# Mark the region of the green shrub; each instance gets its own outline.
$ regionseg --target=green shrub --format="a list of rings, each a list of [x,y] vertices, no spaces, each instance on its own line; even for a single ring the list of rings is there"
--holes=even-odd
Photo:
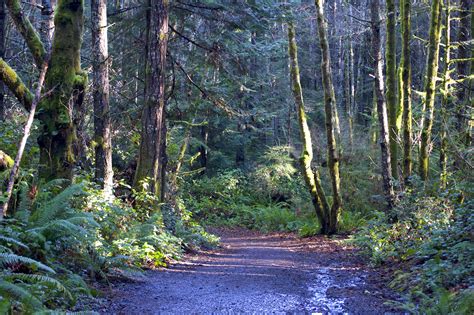
[[[472,288],[474,284],[474,245],[472,235],[474,228],[474,219],[472,215],[474,204],[471,199],[463,202],[458,191],[441,192],[437,197],[426,196],[422,193],[410,193],[405,196],[397,207],[388,215],[381,213],[358,232],[355,242],[369,255],[374,263],[379,264],[390,261],[405,262],[411,266],[410,271],[400,271],[396,273],[394,279],[391,283],[391,287],[407,295],[409,301],[400,306],[415,313],[471,314],[474,310],[472,303],[467,303],[467,297],[472,297]],[[465,308],[470,311],[460,311]]]

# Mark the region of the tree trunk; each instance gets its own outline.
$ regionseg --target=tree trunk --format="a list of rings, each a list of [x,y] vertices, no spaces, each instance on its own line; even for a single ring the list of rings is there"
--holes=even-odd
[[[470,117],[469,108],[472,107],[472,101],[470,101],[470,85],[467,77],[471,74],[469,70],[469,59],[471,56],[471,52],[472,48],[467,41],[472,40],[472,33],[470,37],[470,25],[472,6],[472,1],[468,0],[460,0],[459,20],[459,24],[457,40],[459,46],[457,56],[457,68],[458,80],[463,82],[458,85],[458,89],[457,95],[459,106],[457,109],[457,126],[458,132],[461,136],[461,141],[467,146],[469,146],[471,142],[470,127]]]
[[[395,195],[391,178],[391,159],[389,147],[389,129],[387,113],[387,107],[385,102],[383,72],[383,62],[381,49],[380,18],[379,0],[371,0],[372,30],[372,51],[374,59],[375,81],[375,93],[377,101],[377,108],[380,132],[381,159],[381,163],[384,191],[389,208],[393,207],[395,199]]]
[[[28,118],[23,131],[23,135],[21,140],[18,146],[18,150],[13,164],[11,168],[9,179],[7,186],[5,199],[3,202],[0,212],[0,220],[2,220],[4,216],[6,216],[8,212],[8,208],[13,191],[14,185],[19,169],[26,143],[30,135],[31,129],[34,119],[37,105],[39,102],[45,78],[45,75],[48,68],[48,58],[45,58],[44,64],[42,66],[40,73],[33,103],[29,113]]]
[[[323,0],[315,0],[319,38],[320,46],[322,54],[322,60],[321,65],[324,94],[324,98],[326,121],[326,130],[328,150],[328,163],[332,186],[333,196],[333,203],[331,209],[329,224],[329,234],[335,233],[337,229],[337,221],[341,211],[342,203],[340,192],[339,159],[335,135],[334,124],[335,119],[333,109],[336,105],[336,102],[330,64],[330,56],[327,38],[327,27],[324,19],[323,4]]]
[[[396,58],[396,18],[395,0],[387,0],[386,3],[387,10],[386,29],[387,34],[386,45],[386,83],[387,87],[386,94],[386,99],[388,114],[389,131],[390,141],[391,168],[392,178],[398,178],[397,162],[398,158],[398,146],[397,142],[398,138],[398,129],[397,122],[399,115],[399,109],[397,101],[397,81]]]
[[[101,184],[105,194],[111,197],[113,186],[112,151],[112,130],[109,101],[109,64],[107,26],[107,0],[91,0],[91,7],[92,31],[92,49],[93,71],[93,91],[94,113],[94,131],[95,153],[95,180]]]
[[[39,104],[38,118],[42,125],[41,132],[38,141],[40,152],[40,177],[45,180],[60,178],[72,179],[75,160],[73,146],[76,139],[75,124],[72,113],[77,102],[82,102],[82,95],[87,82],[87,75],[81,71],[80,62],[80,51],[82,43],[83,19],[83,0],[59,0],[54,20],[55,24],[55,32],[52,44],[51,58],[45,81],[45,90],[50,92],[47,97],[43,98]]]
[[[329,218],[329,207],[321,187],[319,190],[316,184],[320,184],[319,173],[317,170],[313,172],[311,165],[313,157],[313,153],[310,129],[309,129],[306,118],[304,107],[304,102],[300,80],[297,52],[297,47],[294,27],[292,23],[288,23],[288,36],[289,46],[290,70],[292,86],[292,90],[297,110],[299,127],[303,145],[300,161],[304,179],[308,187],[316,213],[316,214],[321,225],[321,233],[326,234],[330,233]]]
[[[401,22],[402,30],[402,54],[400,64],[401,69],[400,94],[400,101],[403,112],[402,122],[403,124],[403,175],[405,179],[410,178],[412,171],[412,119],[411,96],[411,56],[410,58],[411,50],[410,46],[411,34],[411,0],[400,0],[400,9],[402,16]]]
[[[3,59],[5,58],[5,39],[6,21],[5,0],[0,0],[0,58]],[[6,110],[5,105],[5,90],[3,81],[0,81],[0,122],[3,122],[5,119]]]
[[[440,165],[440,187],[445,189],[447,182],[447,155],[448,141],[447,137],[448,123],[448,103],[450,84],[449,85],[450,77],[450,51],[451,47],[450,36],[451,13],[450,0],[446,0],[444,5],[445,19],[444,53],[443,85],[442,88],[441,120],[440,151],[439,163]]]
[[[421,133],[421,139],[419,159],[419,175],[424,180],[428,179],[429,163],[429,153],[431,142],[431,134],[434,116],[434,108],[436,88],[436,82],[438,67],[440,35],[441,33],[440,13],[441,9],[440,0],[433,0],[431,10],[430,32],[429,41],[429,47],[426,78],[425,93],[426,91],[425,108],[423,126]]]
[[[42,0],[42,4],[41,13],[42,16],[41,21],[40,35],[46,51],[49,51],[51,47],[51,43],[54,32],[54,8],[55,0]]]
[[[142,114],[142,121],[141,140],[137,167],[134,180],[134,185],[136,189],[145,189],[160,197],[161,185],[160,171],[162,167],[161,162],[163,154],[162,150],[163,146],[163,131],[165,104],[165,72],[168,34],[168,1],[164,0],[148,0],[147,17],[146,42],[145,83],[145,102]],[[144,182],[148,182],[146,186]]]

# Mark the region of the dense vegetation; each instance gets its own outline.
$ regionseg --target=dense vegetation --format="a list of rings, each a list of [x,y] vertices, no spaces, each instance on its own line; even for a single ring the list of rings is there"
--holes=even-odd
[[[376,265],[396,271],[390,286],[403,296],[395,305],[412,313],[465,314],[474,313],[474,226],[472,126],[473,55],[473,12],[469,0],[393,1],[366,0],[296,1],[247,0],[226,1],[162,0],[135,1],[75,0],[41,1],[41,5],[13,0],[0,0],[0,235],[0,313],[30,313],[49,310],[71,311],[79,298],[97,294],[93,284],[131,275],[144,269],[164,266],[180,258],[186,250],[215,247],[220,240],[204,229],[212,226],[241,227],[265,231],[289,231],[302,236],[344,234]]]

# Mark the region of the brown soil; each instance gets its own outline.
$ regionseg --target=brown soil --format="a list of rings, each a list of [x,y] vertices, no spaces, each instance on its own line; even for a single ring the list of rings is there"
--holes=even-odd
[[[102,302],[97,307],[97,311],[104,314],[155,314],[264,313],[286,313],[375,314],[394,313],[383,303],[392,297],[392,293],[384,287],[385,277],[381,272],[367,267],[354,248],[342,245],[339,239],[330,239],[320,236],[302,239],[287,233],[262,234],[245,230],[222,230],[214,231],[221,236],[222,247],[213,251],[187,255],[183,261],[163,270],[148,271],[141,281],[115,283]]]

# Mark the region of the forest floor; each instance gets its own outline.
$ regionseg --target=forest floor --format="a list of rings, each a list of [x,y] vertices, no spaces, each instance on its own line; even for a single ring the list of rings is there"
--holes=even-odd
[[[320,236],[302,239],[290,233],[276,233],[266,234],[238,229],[226,230],[220,229],[213,232],[221,237],[221,246],[218,250],[188,254],[184,260],[165,269],[148,271],[142,280],[115,283],[105,292],[105,296],[95,308],[102,314],[141,314],[184,313],[188,314],[231,313],[282,313],[381,314],[394,312],[383,303],[393,297],[393,293],[385,287],[388,275],[379,270],[369,268],[354,248],[346,245],[339,239],[330,239]]]

